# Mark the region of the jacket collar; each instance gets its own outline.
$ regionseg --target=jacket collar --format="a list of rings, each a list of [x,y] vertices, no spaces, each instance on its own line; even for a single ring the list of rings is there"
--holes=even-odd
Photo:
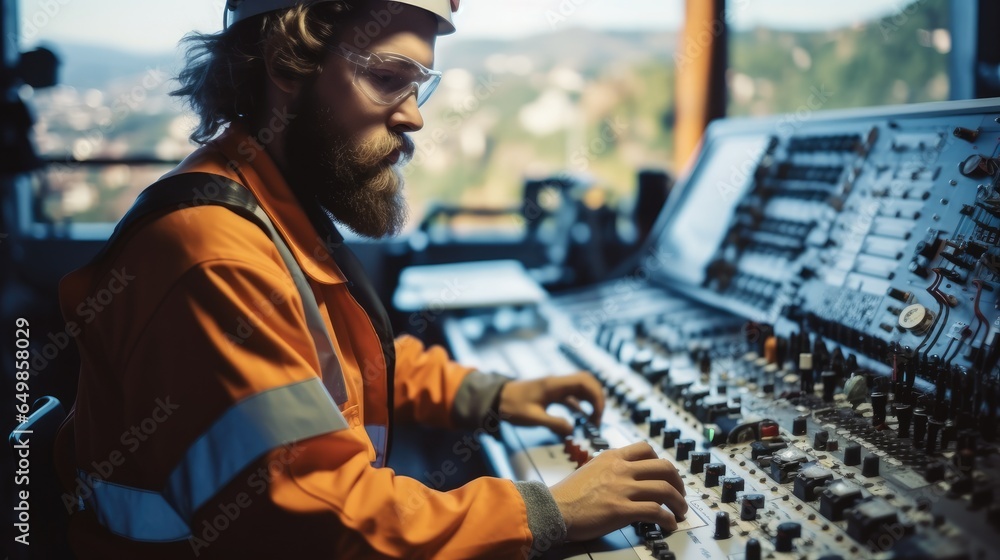
[[[252,191],[258,201],[290,248],[301,268],[310,278],[321,284],[337,284],[346,282],[346,278],[331,255],[332,250],[344,240],[335,229],[330,233],[318,233],[274,161],[255,139],[248,134],[242,125],[233,123],[227,131],[211,144],[225,156],[229,170],[239,175],[241,183]]]

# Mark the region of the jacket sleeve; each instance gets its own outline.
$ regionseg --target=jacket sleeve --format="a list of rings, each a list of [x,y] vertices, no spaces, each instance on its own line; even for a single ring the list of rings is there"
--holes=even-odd
[[[523,493],[511,481],[483,477],[449,493],[432,490],[416,480],[371,466],[364,428],[355,421],[347,427],[275,447],[251,461],[193,512],[190,521],[192,536],[182,548],[200,558],[262,557],[341,558],[405,557],[409,558],[524,557],[533,542]],[[137,461],[145,463],[162,482],[227,410],[260,393],[316,378],[318,365],[297,293],[281,269],[216,260],[189,271],[161,303],[131,355],[124,390],[133,392],[132,403],[140,410],[158,395],[170,395],[177,410],[141,448]],[[442,349],[424,351],[414,339],[400,341],[400,369],[413,371],[401,379],[403,408],[419,419],[440,422],[448,417],[432,410],[431,402],[449,403],[469,370],[448,362]],[[188,478],[205,477],[229,456],[207,457]],[[284,407],[287,414],[299,407]]]

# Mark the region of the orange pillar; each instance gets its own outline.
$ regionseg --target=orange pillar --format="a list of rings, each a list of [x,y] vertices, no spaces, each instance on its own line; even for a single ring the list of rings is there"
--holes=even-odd
[[[725,0],[686,0],[685,22],[675,59],[677,81],[676,87],[675,163],[678,169],[684,169],[690,162],[698,147],[705,129],[710,121],[724,116],[726,95],[725,74],[727,55],[727,27],[724,8]]]

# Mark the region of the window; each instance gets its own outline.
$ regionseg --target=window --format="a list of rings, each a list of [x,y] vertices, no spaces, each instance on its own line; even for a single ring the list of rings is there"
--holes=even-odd
[[[567,172],[590,177],[614,198],[631,196],[637,170],[646,167],[665,168],[672,159],[671,128],[674,80],[672,55],[684,12],[681,0],[633,0],[626,11],[617,3],[582,0],[478,0],[464,3],[456,17],[459,33],[439,39],[437,68],[446,73],[437,95],[424,107],[425,129],[413,135],[419,151],[407,170],[412,221],[418,221],[432,202],[494,207],[519,207],[523,180]],[[50,219],[77,221],[118,221],[138,192],[174,165],[82,165],[74,160],[112,160],[132,157],[178,161],[195,148],[186,140],[194,121],[169,94],[182,59],[175,44],[188,30],[213,31],[220,29],[223,0],[176,0],[172,2],[20,0],[22,50],[41,44],[53,49],[62,59],[60,85],[49,90],[21,92],[36,111],[35,141],[40,153],[56,162],[39,175],[36,187]]]
[[[38,152],[52,163],[34,178],[35,195],[41,199],[42,220],[60,222],[116,222],[129,207],[137,194],[195,148],[186,140],[193,120],[169,94],[179,65],[178,38],[191,29],[207,30],[221,26],[221,2],[136,2],[128,0],[77,3],[66,0],[21,0],[19,7],[21,50],[42,46],[53,50],[60,59],[59,85],[35,92],[25,85],[20,94],[33,107],[36,118],[34,140]],[[138,160],[146,163],[125,165],[115,160]]]
[[[948,3],[944,0],[839,0],[835,2],[797,2],[789,0],[735,0],[730,3],[730,65],[727,77],[730,115],[755,115],[944,100],[949,98],[948,56],[951,46]]]

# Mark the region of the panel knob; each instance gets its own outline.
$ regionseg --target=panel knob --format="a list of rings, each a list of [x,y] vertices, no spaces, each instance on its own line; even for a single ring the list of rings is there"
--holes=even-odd
[[[690,454],[691,463],[690,468],[692,473],[697,474],[702,474],[705,466],[711,461],[711,453],[704,451],[700,452],[694,452]]]
[[[925,437],[928,420],[928,415],[925,409],[919,408],[914,411],[912,416],[913,428],[912,442],[914,447],[921,447]]]
[[[837,381],[837,377],[834,371],[829,370],[823,372],[821,375],[821,379],[823,386],[823,398],[824,402],[830,403],[834,402],[834,398]]]
[[[721,511],[716,514],[714,539],[723,540],[731,537],[730,524],[730,518],[728,512]]]
[[[677,460],[682,461],[688,460],[691,451],[693,451],[695,447],[695,441],[691,439],[684,439],[676,441],[676,446],[677,450],[676,455]]]
[[[888,400],[887,394],[880,392],[874,392],[871,396],[871,402],[873,411],[872,424],[874,426],[883,426],[886,422],[886,407]]]
[[[725,477],[722,481],[722,486],[721,501],[724,503],[731,503],[736,501],[738,492],[743,491],[745,487],[745,482],[743,478],[736,476],[738,477]]]
[[[765,497],[761,494],[748,494],[743,496],[741,503],[740,519],[744,521],[752,521],[756,519],[758,510],[763,508],[765,504]]]
[[[847,445],[845,449],[843,462],[847,466],[856,466],[861,464],[861,446],[858,444]]]
[[[663,432],[663,445],[662,445],[664,449],[669,449],[674,447],[675,443],[680,436],[680,430],[672,428],[673,429],[665,429]]]
[[[827,444],[829,440],[829,431],[824,430],[814,433],[813,448],[820,451],[826,450]]]
[[[631,419],[634,424],[641,424],[646,422],[650,415],[651,411],[647,408],[639,408],[637,404],[632,410],[631,415]]]
[[[761,560],[762,551],[760,542],[756,538],[751,538],[746,542],[745,555],[745,560]]]
[[[666,426],[666,420],[662,419],[655,419],[649,421],[649,437],[654,438],[659,436],[662,432]]]
[[[705,487],[714,487],[719,486],[720,478],[726,474],[726,465],[722,463],[710,463],[704,468],[705,476]]]
[[[797,436],[806,435],[807,431],[807,419],[804,417],[796,417],[793,421],[792,433]]]
[[[925,451],[928,454],[932,454],[936,453],[937,449],[939,435],[945,426],[944,422],[931,418],[928,422],[927,429]]]
[[[867,455],[864,459],[862,470],[862,475],[866,477],[874,477],[879,476],[880,458],[875,455]]]
[[[898,420],[898,438],[905,438],[909,437],[911,420],[913,415],[913,410],[911,406],[904,404],[895,404],[893,407],[896,416]]]
[[[777,529],[775,541],[775,550],[778,552],[792,552],[794,548],[793,540],[797,538],[801,537],[801,525],[797,522],[784,522],[779,525]]]

